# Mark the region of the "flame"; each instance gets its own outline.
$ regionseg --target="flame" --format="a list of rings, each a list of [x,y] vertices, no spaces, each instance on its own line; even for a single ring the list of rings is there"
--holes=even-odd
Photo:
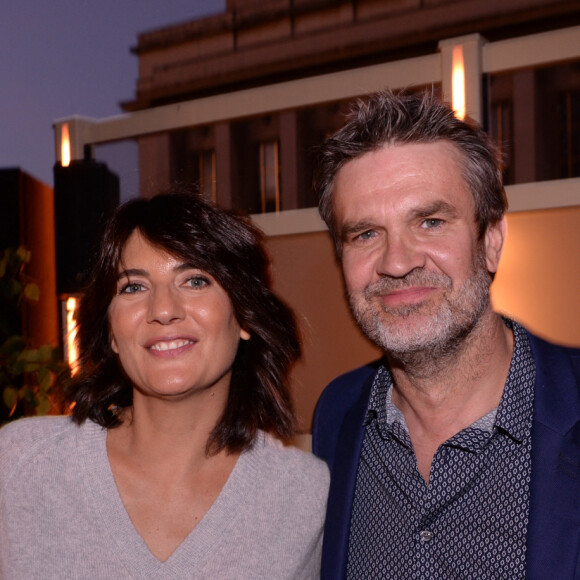
[[[462,46],[454,46],[452,54],[452,107],[458,119],[463,120],[466,116],[465,93],[465,74],[463,52]]]
[[[61,166],[65,167],[69,166],[71,159],[71,149],[70,142],[69,129],[68,124],[64,123],[61,128]]]
[[[76,318],[77,299],[74,297],[69,297],[66,302],[67,343],[67,355],[68,363],[70,367],[72,376],[78,371],[78,352],[75,341],[77,333]]]

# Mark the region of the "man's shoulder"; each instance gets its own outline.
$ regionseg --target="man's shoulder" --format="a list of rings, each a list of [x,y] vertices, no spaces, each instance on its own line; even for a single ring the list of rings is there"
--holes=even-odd
[[[330,382],[321,394],[315,410],[313,425],[313,449],[316,454],[324,459],[331,465],[340,429],[346,415],[354,411],[360,421],[354,421],[354,425],[362,424],[362,420],[368,399],[372,378],[376,373],[383,361],[379,359],[340,375]]]
[[[531,350],[535,365],[534,419],[536,424],[548,427],[551,432],[563,435],[580,426],[580,348],[560,345],[548,341],[528,332]]]
[[[578,380],[580,380],[580,347],[563,345],[552,342],[527,331],[532,351],[536,364],[557,364],[564,360],[568,360],[572,367],[572,369]]]
[[[371,377],[374,376],[378,369],[383,363],[383,359],[379,359],[344,373],[338,376],[329,383],[321,394],[317,407],[317,411],[322,411],[328,407],[348,408],[360,398],[363,388]]]

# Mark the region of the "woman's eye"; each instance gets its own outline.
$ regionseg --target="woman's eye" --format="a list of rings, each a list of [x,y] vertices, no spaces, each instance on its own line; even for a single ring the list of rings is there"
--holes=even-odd
[[[202,288],[210,284],[210,283],[209,279],[203,276],[201,276],[197,275],[189,278],[188,277],[187,284],[193,288]]]
[[[134,294],[143,290],[143,285],[138,283],[132,282],[131,282],[124,285],[120,288],[119,294]]]

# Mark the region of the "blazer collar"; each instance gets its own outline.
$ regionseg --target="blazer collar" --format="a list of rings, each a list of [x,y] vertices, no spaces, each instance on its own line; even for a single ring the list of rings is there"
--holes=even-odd
[[[330,488],[329,492],[328,503],[333,508],[328,510],[324,534],[324,545],[321,578],[334,580],[346,577],[346,571],[348,555],[348,545],[350,522],[355,490],[357,473],[364,434],[364,420],[375,372],[365,382],[361,390],[361,396],[345,415],[338,437]]]
[[[546,578],[572,578],[578,576],[577,563],[580,546],[580,503],[578,499],[580,492],[580,352],[556,346],[530,335],[530,342],[536,365],[536,373],[534,407],[534,420],[532,432],[532,466],[530,488],[530,503],[527,542],[526,575],[527,580],[542,580]]]

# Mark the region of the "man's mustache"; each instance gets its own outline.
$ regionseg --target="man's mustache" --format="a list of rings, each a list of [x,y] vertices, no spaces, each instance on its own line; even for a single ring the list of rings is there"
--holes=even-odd
[[[408,288],[420,286],[427,287],[438,287],[447,289],[451,288],[452,284],[450,277],[442,273],[429,272],[422,268],[418,268],[401,277],[382,276],[379,280],[370,284],[365,288],[364,295],[367,300],[374,297],[388,294],[392,292]]]

